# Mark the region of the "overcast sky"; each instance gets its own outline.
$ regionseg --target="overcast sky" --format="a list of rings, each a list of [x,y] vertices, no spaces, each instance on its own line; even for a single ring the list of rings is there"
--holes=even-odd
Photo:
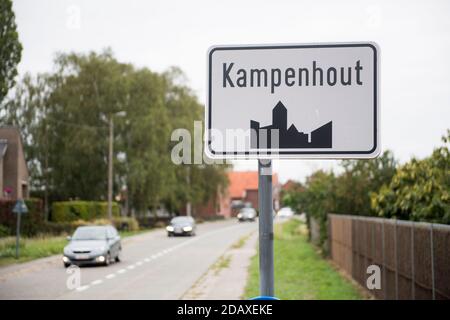
[[[121,61],[147,67],[155,71],[162,71],[173,65],[181,67],[187,75],[190,84],[197,94],[201,102],[205,102],[206,72],[206,51],[212,44],[241,44],[370,41],[376,41],[381,49],[381,101],[381,141],[383,149],[391,149],[400,161],[405,162],[413,156],[422,157],[429,155],[440,142],[440,138],[450,126],[450,1],[317,1],[245,1],[241,0],[213,1],[200,1],[88,0],[84,1],[42,0],[13,0],[20,39],[24,48],[22,60],[19,67],[20,74],[51,71],[54,53],[71,51],[84,52],[111,47],[117,58]],[[316,169],[336,167],[337,161],[284,160],[275,162],[274,166],[282,181],[289,179],[302,179]],[[256,169],[256,160],[237,162],[236,169]]]

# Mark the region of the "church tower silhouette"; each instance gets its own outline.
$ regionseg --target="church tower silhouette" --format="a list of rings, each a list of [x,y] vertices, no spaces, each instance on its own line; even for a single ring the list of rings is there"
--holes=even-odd
[[[291,125],[288,130],[287,121],[287,109],[280,100],[272,110],[272,124],[267,126],[260,126],[259,122],[254,120],[250,120],[251,137],[250,142],[251,148],[261,148],[263,149],[270,148],[332,148],[332,121],[329,122],[314,130],[307,134],[298,130],[294,124]]]
[[[274,128],[278,128],[281,132],[283,132],[287,130],[287,110],[285,106],[280,102],[276,103],[278,104],[273,108],[272,113],[272,124]]]

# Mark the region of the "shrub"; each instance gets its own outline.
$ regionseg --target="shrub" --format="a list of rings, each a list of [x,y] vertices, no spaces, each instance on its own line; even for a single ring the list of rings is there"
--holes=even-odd
[[[57,235],[68,234],[72,234],[76,227],[73,223],[69,222],[62,222],[58,223],[52,222],[44,222],[41,230],[40,233],[48,235]]]
[[[52,222],[69,222],[79,220],[90,221],[98,219],[103,219],[107,218],[107,202],[89,201],[69,201],[65,202],[54,202],[52,205]],[[118,203],[113,202],[112,210],[113,216],[119,216],[120,210]]]
[[[0,225],[0,238],[6,237],[10,235],[9,229],[5,226],[4,225]]]
[[[165,222],[161,221],[157,221],[154,225],[155,228],[162,228],[166,226],[167,224]]]
[[[169,222],[171,219],[171,217],[138,217],[136,218],[138,222],[140,227],[149,228],[153,228],[157,226],[157,225],[166,226]]]
[[[376,193],[372,194],[372,207],[379,216],[390,218],[395,217],[399,219],[437,223],[450,224],[450,130],[445,138],[443,137],[444,146],[438,148],[434,150],[431,156],[421,160],[413,159],[399,168],[388,186],[384,186]]]
[[[28,213],[22,214],[21,221],[21,234],[27,236],[31,236],[35,235],[40,232],[44,221],[43,212],[43,202],[39,199],[26,199],[25,203],[28,209]],[[5,234],[14,235],[16,232],[17,215],[13,213],[13,209],[16,203],[16,200],[11,200],[0,200],[0,224],[3,228],[3,230],[7,230]]]
[[[71,234],[75,231],[77,227],[91,225],[108,225],[112,224],[114,226],[120,231],[139,231],[139,224],[136,219],[129,217],[115,217],[112,222],[107,219],[98,219],[90,221],[87,221],[79,219],[74,221],[68,222],[45,222],[41,228],[40,233],[48,235],[54,235]]]
[[[134,218],[130,217],[114,217],[113,222],[114,226],[120,231],[138,231],[139,229],[139,225],[138,221]]]

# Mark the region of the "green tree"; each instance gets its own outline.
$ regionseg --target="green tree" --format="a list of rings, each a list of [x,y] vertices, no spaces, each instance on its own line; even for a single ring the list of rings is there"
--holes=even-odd
[[[306,212],[308,221],[312,218],[316,219],[321,228],[321,242],[323,243],[327,236],[327,214],[331,213],[342,214],[370,215],[375,213],[371,211],[370,202],[370,196],[373,192],[377,192],[383,185],[389,184],[396,170],[396,162],[391,151],[385,151],[379,158],[368,160],[346,160],[341,162],[344,171],[339,175],[321,170],[316,171],[307,178],[304,184],[297,183],[288,191],[283,193],[283,203],[290,206],[299,212]]]
[[[44,199],[44,210],[47,219],[48,209],[48,192],[49,184],[48,175],[49,135],[46,116],[48,97],[50,91],[48,79],[45,74],[34,77],[27,73],[16,85],[13,96],[5,101],[0,107],[0,113],[4,115],[2,119],[1,123],[12,125],[20,128],[29,172],[31,179],[29,180],[32,196],[40,197]]]
[[[280,195],[281,201],[283,206],[291,207],[295,212],[300,213],[304,212],[306,208],[305,200],[303,194],[306,191],[305,187],[302,183],[298,182],[291,181],[290,187],[286,190],[282,190]]]
[[[53,193],[60,199],[72,199],[95,200],[104,198],[107,188],[107,178],[108,126],[110,117],[125,108],[128,82],[126,77],[134,70],[130,65],[118,63],[113,57],[111,52],[106,51],[101,54],[92,53],[87,55],[63,54],[58,55],[55,62],[57,72],[50,76],[49,80],[52,90],[49,95],[46,119],[51,127],[49,161],[51,165],[51,174]]]
[[[14,84],[14,80],[17,74],[17,66],[21,59],[22,50],[22,46],[19,40],[16,23],[15,22],[15,15],[12,8],[12,2],[9,0],[0,0],[0,104],[7,94],[10,88],[12,88]]]
[[[154,210],[163,205],[174,211],[178,211],[189,201],[194,204],[202,204],[213,198],[226,183],[225,166],[209,165],[175,165],[171,160],[171,132],[177,128],[185,128],[192,132],[194,120],[203,120],[203,108],[183,80],[184,76],[180,70],[175,68],[161,75],[145,68],[137,69],[131,65],[118,62],[108,49],[103,53],[75,54],[59,54],[55,61],[55,72],[35,77],[27,75],[18,85],[14,97],[1,106],[0,114],[4,114],[4,122],[18,126],[23,133],[26,155],[31,171],[33,193],[39,195],[48,194],[49,201],[73,199],[96,200],[105,198],[107,189],[108,131],[109,119],[114,119],[114,194],[126,187],[129,206],[139,214]]]
[[[376,192],[384,185],[388,185],[395,173],[397,164],[391,151],[387,150],[378,158],[367,160],[345,160],[340,163],[344,170],[337,178],[336,185],[336,208],[333,209],[336,212],[355,215],[373,215],[374,213],[371,209],[370,198],[371,192]]]
[[[332,172],[326,172],[322,170],[318,170],[311,175],[306,179],[305,186],[306,190],[304,192],[300,193],[301,201],[304,205],[308,223],[309,226],[311,217],[315,219],[320,224],[320,241],[323,245],[327,236],[327,213],[335,213],[336,207],[336,175]]]
[[[336,208],[336,175],[332,172],[327,172],[322,170],[318,170],[308,177],[305,184],[306,190],[303,194],[303,204],[304,202],[308,214],[322,220],[326,219],[326,214],[335,212]]]
[[[382,187],[380,191],[372,195],[372,209],[380,216],[389,218],[394,217],[407,220],[432,222],[450,224],[450,154],[449,150],[450,142],[450,131],[448,131],[446,137],[443,137],[444,145],[434,150],[432,155],[422,160],[413,159],[399,168],[389,185]]]

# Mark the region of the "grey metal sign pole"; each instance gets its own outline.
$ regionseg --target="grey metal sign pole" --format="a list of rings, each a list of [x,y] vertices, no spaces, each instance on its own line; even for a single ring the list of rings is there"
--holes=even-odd
[[[272,188],[272,164],[271,160],[258,160],[258,167],[259,183],[258,187],[259,215],[259,256],[260,278],[260,294],[263,296],[274,296],[274,264],[273,241],[274,237],[273,232],[273,211]]]
[[[17,212],[19,213],[16,213],[17,217],[16,234],[16,259],[20,258],[19,257],[20,249],[20,229],[21,217],[22,213],[21,212]]]
[[[21,215],[28,212],[28,209],[23,199],[19,199],[16,203],[12,211],[16,214],[17,214],[16,236],[16,259],[20,258],[19,257],[20,249],[19,244],[20,246],[20,229]]]

